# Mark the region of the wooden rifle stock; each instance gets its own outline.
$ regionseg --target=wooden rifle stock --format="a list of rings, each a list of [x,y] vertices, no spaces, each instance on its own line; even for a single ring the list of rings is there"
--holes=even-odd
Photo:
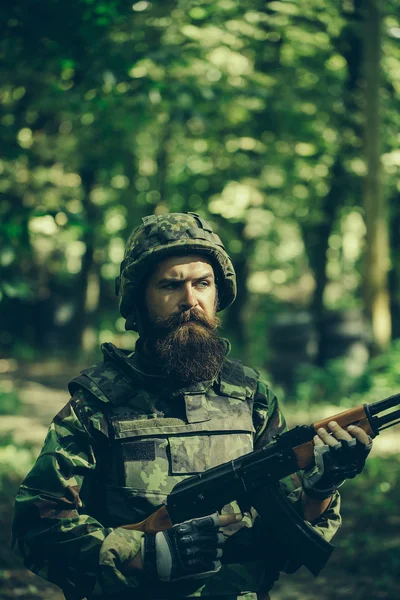
[[[167,509],[168,508],[164,505],[152,513],[149,517],[142,521],[138,523],[134,524],[124,525],[123,528],[131,530],[136,530],[141,531],[145,533],[150,533],[154,535],[158,532],[171,528],[173,524],[170,519]]]

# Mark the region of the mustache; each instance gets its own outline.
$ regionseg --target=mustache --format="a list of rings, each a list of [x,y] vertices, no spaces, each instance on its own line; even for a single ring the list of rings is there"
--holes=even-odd
[[[212,331],[218,327],[220,323],[220,319],[216,316],[209,316],[201,310],[195,308],[174,314],[164,318],[158,318],[154,321],[154,325],[158,328],[167,331],[171,331],[184,325],[190,322],[194,322],[199,324]]]

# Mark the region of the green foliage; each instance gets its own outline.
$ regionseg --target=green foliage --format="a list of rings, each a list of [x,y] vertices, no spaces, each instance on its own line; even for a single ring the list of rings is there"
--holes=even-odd
[[[209,218],[222,236],[243,280],[237,304],[225,321],[244,357],[249,349],[248,324],[252,322],[252,307],[261,307],[260,329],[267,328],[269,315],[264,300],[294,308],[347,306],[360,299],[365,232],[360,188],[364,172],[360,108],[362,95],[359,3],[312,0],[297,2],[170,0],[164,2],[90,1],[62,2],[22,0],[1,6],[0,120],[4,130],[4,150],[0,164],[0,191],[4,194],[0,208],[0,301],[7,326],[0,338],[6,352],[15,351],[19,339],[41,352],[61,347],[94,346],[97,332],[116,308],[112,287],[123,253],[123,241],[145,213],[191,209]],[[385,5],[382,58],[384,119],[383,162],[388,196],[397,198],[399,69],[398,2]],[[395,232],[398,213],[395,204],[390,216]],[[394,254],[394,273],[399,269],[398,252]],[[264,353],[261,341],[256,354]]]
[[[16,443],[12,434],[8,433],[6,429],[2,428],[0,435],[0,493],[7,494],[8,485],[12,485],[12,490],[23,478],[31,467],[37,455],[37,447],[30,443]],[[0,415],[18,415],[21,409],[21,399],[15,384],[10,380],[0,380]]]
[[[400,388],[400,373],[399,369],[400,359],[400,340],[395,340],[387,351],[376,357],[371,360],[365,372],[360,379],[358,389],[360,395],[366,394],[368,399],[378,398],[383,394],[392,393]]]
[[[400,457],[396,455],[382,456],[372,454],[368,460],[365,471],[361,477],[357,477],[354,481],[348,482],[343,490],[346,492],[351,488],[351,501],[358,502],[363,495],[368,494],[368,500],[363,507],[361,518],[365,520],[380,518],[379,513],[379,506],[383,512],[389,512],[385,517],[390,522],[391,518],[396,512],[397,502],[396,498],[400,482]],[[375,444],[379,444],[378,440]]]
[[[19,395],[12,382],[8,380],[0,381],[0,415],[14,414],[18,413],[21,405],[21,401]]]
[[[4,444],[4,440],[0,440],[0,492],[6,493],[8,485],[17,484],[21,482],[33,465],[37,455],[29,448],[19,447],[12,443]]]
[[[288,401],[292,401],[304,408],[308,408],[316,404],[337,404],[345,402],[350,390],[354,384],[354,379],[349,376],[346,370],[345,365],[343,360],[335,360],[329,362],[324,368],[320,368],[314,365],[308,365],[302,366],[297,370],[296,381],[293,390],[288,397]]]
[[[301,367],[298,371],[295,385],[287,400],[305,408],[309,408],[316,404],[328,404],[349,407],[364,403],[375,402],[400,391],[400,340],[395,340],[386,352],[369,361],[365,370],[361,375],[355,377],[350,372],[344,359],[330,361],[325,367],[321,368],[311,365]]]
[[[395,533],[398,528],[398,491],[400,483],[400,458],[394,454],[386,457],[374,456],[368,459],[366,469],[362,476],[358,477],[353,481],[347,482],[342,489],[343,501],[343,517],[346,529],[346,535],[341,537],[340,542],[341,562],[342,568],[351,573],[355,571],[369,575],[378,589],[382,585],[382,580],[386,579],[387,583],[392,585],[392,578],[396,579],[400,563],[399,542]],[[363,559],[359,560],[361,547]],[[371,597],[374,597],[374,590],[370,590]]]

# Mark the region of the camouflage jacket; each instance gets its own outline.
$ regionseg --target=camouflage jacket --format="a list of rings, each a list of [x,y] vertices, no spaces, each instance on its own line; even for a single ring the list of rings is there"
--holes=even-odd
[[[258,555],[251,561],[234,552],[230,564],[225,564],[219,573],[208,579],[162,584],[148,580],[144,574],[126,577],[122,566],[139,552],[142,533],[119,528],[123,524],[139,521],[151,514],[178,481],[269,443],[274,435],[285,430],[286,426],[276,398],[253,370],[226,358],[218,380],[177,390],[171,388],[161,375],[147,375],[135,366],[135,359],[107,343],[103,348],[105,361],[85,371],[70,384],[72,398],[54,419],[35,465],[22,484],[16,499],[13,535],[15,549],[22,557],[27,568],[61,587],[68,599],[100,597],[153,599],[205,596],[210,599],[217,596],[230,600],[246,592],[270,589],[278,575],[273,559],[274,549],[266,540],[264,559]],[[337,496],[329,508],[313,525],[325,539],[330,540],[340,525],[339,500]],[[226,533],[234,543],[241,527],[251,528],[255,515],[251,510],[242,522],[227,529]],[[283,484],[290,499],[299,506],[300,489],[296,489],[294,479],[288,478]],[[224,507],[223,511],[239,511],[236,502]]]

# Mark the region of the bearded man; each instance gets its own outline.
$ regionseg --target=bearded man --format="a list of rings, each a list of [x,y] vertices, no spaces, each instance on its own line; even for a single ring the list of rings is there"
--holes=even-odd
[[[121,350],[110,344],[102,344],[104,360],[83,372],[70,383],[71,400],[54,419],[37,462],[24,481],[17,496],[13,531],[15,547],[31,570],[60,586],[67,599],[148,599],[159,600],[203,596],[210,600],[224,600],[266,598],[281,570],[291,572],[302,563],[286,555],[276,532],[268,532],[254,509],[233,502],[222,508],[221,513],[190,520],[155,535],[122,527],[144,520],[160,506],[177,482],[266,445],[287,428],[277,400],[256,371],[228,357],[230,344],[218,334],[218,313],[235,300],[236,280],[233,265],[222,243],[209,224],[194,213],[147,216],[128,241],[117,284],[121,312],[128,330],[138,330],[139,336],[134,352]],[[332,422],[329,431],[319,430],[315,440],[315,466],[299,480],[296,476],[280,482],[290,503],[324,540],[330,540],[340,525],[337,456],[348,462],[346,473],[350,477],[361,471],[371,445],[368,436],[356,426],[348,433]]]

